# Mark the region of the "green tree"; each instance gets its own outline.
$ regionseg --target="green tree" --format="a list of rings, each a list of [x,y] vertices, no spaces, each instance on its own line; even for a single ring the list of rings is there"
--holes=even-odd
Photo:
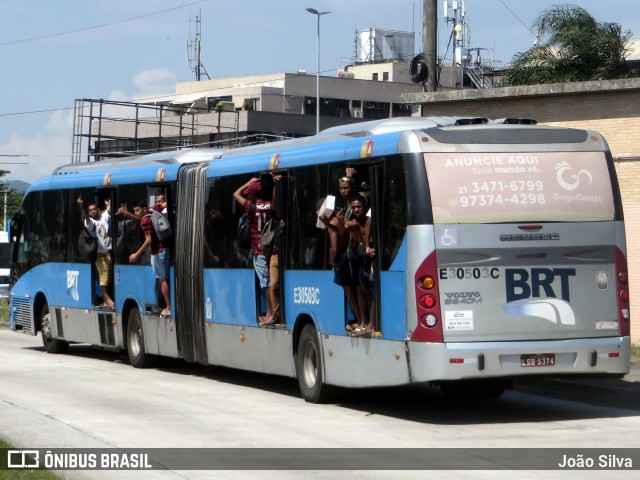
[[[512,63],[506,70],[501,82],[501,86],[528,85],[573,82],[624,78],[632,75],[632,71],[626,62],[625,56],[628,51],[628,42],[632,34],[628,31],[623,33],[619,24],[598,22],[583,8],[573,5],[558,5],[544,10],[535,21],[533,27],[539,34],[539,43],[526,52],[516,54]]]
[[[7,222],[11,216],[20,206],[24,195],[22,192],[18,192],[15,188],[10,188],[0,179],[0,231],[4,231],[6,227],[4,224],[5,219],[4,215],[6,206]],[[7,170],[0,169],[0,178],[12,173]],[[6,191],[6,200],[4,195]]]

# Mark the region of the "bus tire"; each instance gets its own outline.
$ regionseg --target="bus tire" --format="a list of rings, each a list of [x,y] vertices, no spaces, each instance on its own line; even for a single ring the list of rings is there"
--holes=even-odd
[[[145,349],[144,332],[142,326],[141,316],[138,308],[134,308],[129,312],[127,326],[127,339],[126,343],[129,362],[134,368],[144,368],[150,366],[151,362],[150,355],[147,354]]]
[[[298,348],[296,358],[296,370],[300,391],[305,401],[312,403],[321,403],[326,401],[330,395],[330,388],[324,384],[324,373],[320,343],[316,329],[312,324],[307,324],[303,328],[298,341]]]
[[[44,303],[39,313],[39,319],[41,327],[41,334],[44,348],[47,353],[58,354],[67,353],[69,346],[69,342],[59,339],[53,337],[51,326],[51,318],[50,311],[48,304]]]

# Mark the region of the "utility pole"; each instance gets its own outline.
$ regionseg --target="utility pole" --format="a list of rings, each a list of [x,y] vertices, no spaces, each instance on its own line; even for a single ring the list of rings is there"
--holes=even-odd
[[[437,11],[436,0],[423,0],[423,28],[422,32],[423,40],[423,49],[424,59],[428,69],[428,73],[427,78],[424,84],[424,92],[435,92],[437,88],[437,77],[436,73],[437,65]]]

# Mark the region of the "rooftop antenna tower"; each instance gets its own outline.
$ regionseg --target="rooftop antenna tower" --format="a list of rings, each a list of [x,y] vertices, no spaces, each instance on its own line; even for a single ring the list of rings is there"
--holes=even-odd
[[[464,50],[468,49],[470,40],[470,31],[466,19],[465,0],[444,0],[444,18],[447,23],[452,25],[447,51],[452,42],[454,51],[453,58],[453,66],[462,66],[465,58],[463,54]]]
[[[189,34],[190,38],[187,42],[187,62],[192,71],[195,73],[196,81],[200,81],[203,72],[210,81],[210,77],[201,61],[201,10],[199,10],[199,14],[195,20],[196,26],[195,39],[191,41],[191,21],[190,24],[190,30]]]

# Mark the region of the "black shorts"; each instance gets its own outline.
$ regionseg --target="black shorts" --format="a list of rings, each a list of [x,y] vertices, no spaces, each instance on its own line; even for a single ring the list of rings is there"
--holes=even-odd
[[[346,258],[346,253],[343,253],[337,256],[338,261],[333,264],[334,276],[334,283],[341,286],[355,286],[358,284],[357,279],[352,273],[350,261]]]

